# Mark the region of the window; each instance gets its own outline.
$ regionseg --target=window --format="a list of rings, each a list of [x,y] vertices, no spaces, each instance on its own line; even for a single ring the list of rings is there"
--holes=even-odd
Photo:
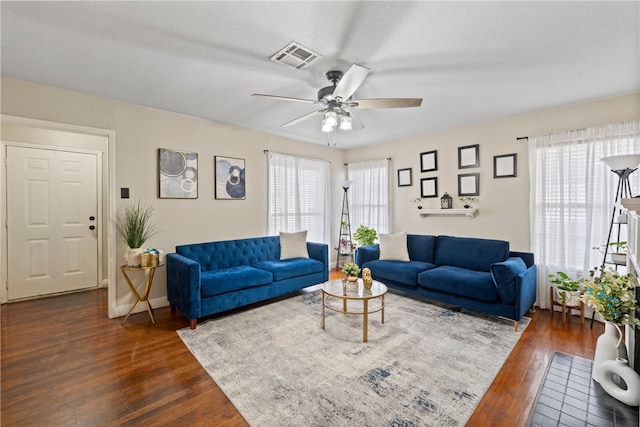
[[[269,181],[268,208],[268,235],[277,235],[280,231],[289,232],[308,230],[307,241],[329,243],[329,220],[330,216],[328,211],[329,167],[329,163],[324,161],[298,157],[276,153],[269,153],[268,163]]]
[[[348,165],[348,179],[353,181],[349,191],[350,218],[352,231],[354,231],[361,225],[372,227],[379,233],[388,233],[390,228],[389,199],[389,160],[355,162]]]
[[[541,308],[549,307],[547,276],[562,270],[573,277],[587,274],[591,268],[602,264],[603,254],[592,248],[606,244],[619,179],[600,159],[609,156],[640,153],[640,122],[627,123],[533,137],[529,138],[529,151],[531,190],[531,243],[538,267],[538,298]],[[630,174],[632,196],[640,194],[640,171]],[[622,228],[621,240],[626,240],[626,227]],[[617,241],[617,236],[612,235],[612,241]]]

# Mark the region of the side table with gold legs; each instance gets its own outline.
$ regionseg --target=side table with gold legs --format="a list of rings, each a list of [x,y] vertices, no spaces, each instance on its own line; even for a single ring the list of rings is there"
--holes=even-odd
[[[120,267],[123,274],[132,292],[137,299],[122,322],[124,324],[130,315],[140,302],[144,302],[152,322],[155,324],[155,320],[153,314],[153,310],[148,300],[148,298],[156,269],[164,265],[164,262],[153,266],[137,267],[131,267],[124,265]],[[141,297],[132,282],[127,273],[134,271],[143,271],[148,273],[146,280],[144,293]]]

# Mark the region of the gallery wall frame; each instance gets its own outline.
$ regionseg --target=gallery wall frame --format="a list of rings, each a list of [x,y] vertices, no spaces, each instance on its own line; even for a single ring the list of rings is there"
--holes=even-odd
[[[517,177],[517,153],[512,153],[514,154],[498,155],[494,156],[493,167],[494,165],[494,178],[504,178]]]
[[[198,199],[198,154],[194,152],[179,151],[175,150],[160,148],[158,151],[158,194],[159,198],[189,199]]]
[[[458,174],[458,196],[479,196],[479,173],[471,173],[467,174]]]
[[[479,144],[458,147],[458,169],[472,168],[479,167],[480,164],[479,159]]]
[[[437,171],[438,167],[437,166],[437,150],[433,150],[421,153],[420,154],[421,172]]]
[[[430,177],[428,178],[421,178],[421,198],[438,198],[438,181],[437,177]]]
[[[399,187],[412,186],[412,168],[404,168],[402,169],[398,169],[397,174],[397,186]]]
[[[214,156],[215,174],[215,199],[222,200],[242,200],[246,199],[245,175],[245,159],[222,156]]]

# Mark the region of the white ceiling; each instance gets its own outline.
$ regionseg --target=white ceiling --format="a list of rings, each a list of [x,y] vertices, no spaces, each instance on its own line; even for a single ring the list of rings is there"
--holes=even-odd
[[[311,142],[351,148],[532,111],[640,90],[640,1],[623,2],[407,2],[323,1],[199,2],[0,2],[2,75],[177,112]],[[280,125],[317,108],[313,105],[251,97],[252,92],[315,99],[317,90],[329,84],[323,74],[332,69],[344,71],[354,62],[372,70],[353,98],[416,97],[425,99],[419,108],[356,111],[366,129],[325,134],[320,132],[321,116],[284,129]],[[270,56],[293,40],[324,55],[300,72],[270,61]]]

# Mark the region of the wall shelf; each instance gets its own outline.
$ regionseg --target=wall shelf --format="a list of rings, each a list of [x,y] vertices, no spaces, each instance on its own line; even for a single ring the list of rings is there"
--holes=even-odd
[[[420,209],[415,211],[421,216],[434,215],[444,215],[448,216],[463,215],[468,217],[472,219],[479,210],[476,208],[466,208],[462,209]]]

